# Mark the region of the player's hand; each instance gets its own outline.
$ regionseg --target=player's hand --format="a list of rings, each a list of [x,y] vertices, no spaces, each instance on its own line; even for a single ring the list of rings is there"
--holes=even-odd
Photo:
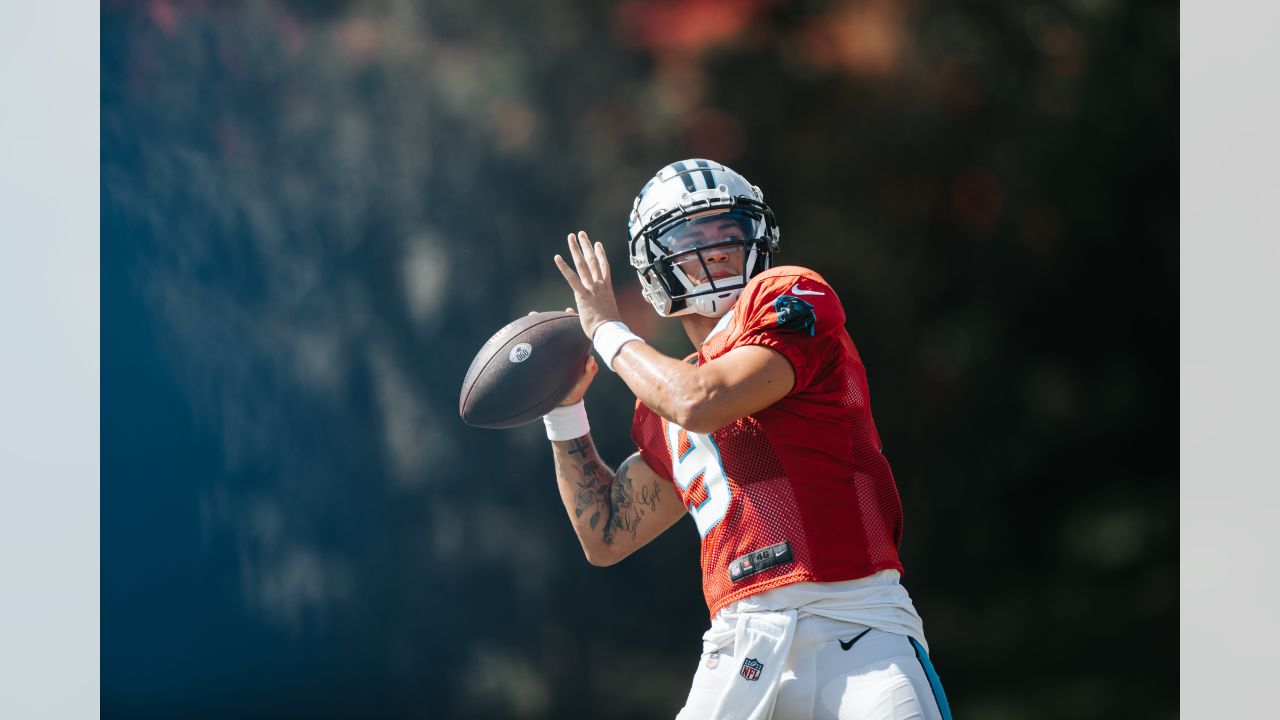
[[[598,366],[593,356],[589,353],[585,361],[582,375],[558,406],[562,407],[572,405],[582,400],[587,390],[598,371]],[[565,311],[571,314],[576,314],[574,308],[566,308]],[[529,315],[537,314],[537,311],[530,311]]]
[[[611,279],[610,269],[603,246],[599,243],[592,244],[584,230],[568,236],[568,246],[575,265],[572,270],[560,254],[554,257],[555,263],[573,291],[582,327],[588,338],[593,338],[595,330],[602,324],[620,319]]]
[[[588,388],[592,382],[598,371],[598,365],[593,355],[588,354],[584,366],[582,375],[559,405],[564,406],[572,405],[582,400]]]

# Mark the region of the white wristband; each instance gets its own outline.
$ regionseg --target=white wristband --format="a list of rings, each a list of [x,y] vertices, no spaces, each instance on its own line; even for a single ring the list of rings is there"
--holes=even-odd
[[[580,401],[572,405],[558,407],[543,416],[544,423],[548,438],[553,441],[565,441],[583,437],[589,433],[589,426],[584,401]]]
[[[599,326],[594,333],[593,344],[596,351],[610,370],[614,372],[613,361],[619,351],[626,343],[634,341],[644,342],[644,340],[630,331],[626,325],[619,321],[612,321]]]

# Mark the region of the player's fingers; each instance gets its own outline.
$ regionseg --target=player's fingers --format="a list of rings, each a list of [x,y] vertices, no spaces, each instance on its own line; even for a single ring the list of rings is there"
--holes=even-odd
[[[567,262],[559,255],[555,255],[553,259],[557,267],[575,293],[583,293],[583,288],[578,276],[573,270],[569,268]]]
[[[597,264],[595,255],[589,239],[584,231],[579,231],[577,237],[580,248],[580,250],[590,274],[590,278],[597,283],[601,282],[603,278],[600,270]]]
[[[589,268],[586,264],[579,242],[574,234],[569,234],[567,243],[569,247],[570,253],[574,261],[574,265],[581,282],[583,286],[589,284],[593,279]]]
[[[582,239],[581,233],[577,233],[573,238],[572,245],[577,247],[577,256],[582,259],[582,278],[587,287],[599,281],[599,275],[596,271],[595,266],[595,255]]]
[[[608,282],[611,276],[610,269],[606,254],[602,243],[596,242],[594,245],[594,250],[598,266],[600,270],[602,280]]]
[[[571,307],[569,307],[565,309],[565,311],[571,314],[576,314],[576,310]]]

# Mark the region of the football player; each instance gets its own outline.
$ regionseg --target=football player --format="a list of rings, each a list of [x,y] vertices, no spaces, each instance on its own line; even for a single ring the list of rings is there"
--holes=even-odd
[[[681,718],[951,718],[942,686],[930,663],[922,623],[901,580],[902,505],[872,417],[864,367],[845,327],[845,313],[833,288],[816,271],[794,266],[771,267],[781,233],[759,189],[725,165],[695,158],[664,167],[636,197],[629,219],[630,258],[646,299],[661,317],[679,317],[697,352],[682,361],[654,350],[620,322],[606,251],[583,231],[567,236],[571,264],[559,255],[553,259],[574,293],[580,323],[605,365],[620,376],[637,397],[632,432],[638,450],[613,471],[599,456],[592,442],[582,397],[598,369],[593,357],[563,405],[544,417],[553,448],[559,492],[589,563],[615,564],[690,514],[701,537],[702,587],[712,620]]]

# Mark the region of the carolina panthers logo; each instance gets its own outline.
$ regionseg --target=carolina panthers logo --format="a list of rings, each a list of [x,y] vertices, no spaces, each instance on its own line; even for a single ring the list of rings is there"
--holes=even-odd
[[[816,317],[813,305],[797,297],[790,295],[781,295],[774,302],[779,327],[802,332],[806,331],[811,336],[815,335]]]

